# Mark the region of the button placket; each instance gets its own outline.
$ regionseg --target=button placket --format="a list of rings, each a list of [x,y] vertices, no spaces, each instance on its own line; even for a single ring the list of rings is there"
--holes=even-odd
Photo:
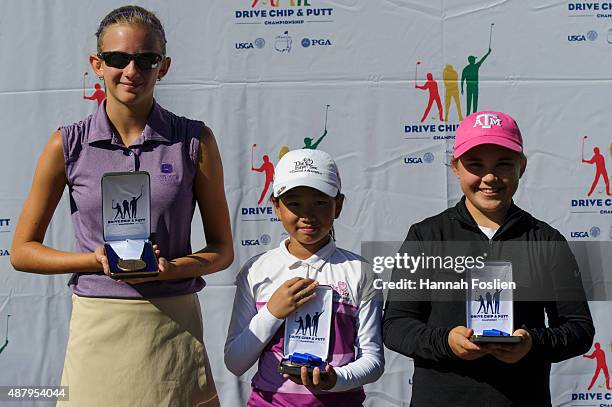
[[[306,277],[304,278],[311,278],[310,276],[310,272],[311,268],[309,264],[307,263],[303,263],[303,265],[306,269]]]
[[[133,150],[129,148],[125,148],[124,150],[124,154],[128,157],[127,159],[128,163],[127,168],[128,166],[128,171],[131,172],[137,171],[137,155]]]
[[[140,169],[140,160],[139,155],[140,150],[136,149],[137,150],[132,150],[133,164],[134,162],[133,166],[135,171],[139,171]]]

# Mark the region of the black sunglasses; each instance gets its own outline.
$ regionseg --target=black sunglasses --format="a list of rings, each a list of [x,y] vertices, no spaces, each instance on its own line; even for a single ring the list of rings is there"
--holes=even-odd
[[[150,70],[159,67],[160,62],[166,57],[161,54],[153,52],[147,52],[132,54],[119,51],[113,51],[109,52],[101,52],[96,55],[103,60],[107,66],[120,69],[125,68],[133,59],[140,70]]]

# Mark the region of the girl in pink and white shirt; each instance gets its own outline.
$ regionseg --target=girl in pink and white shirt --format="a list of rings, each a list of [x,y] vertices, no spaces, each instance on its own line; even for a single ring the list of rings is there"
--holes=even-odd
[[[233,374],[242,375],[259,359],[258,370],[252,381],[252,391],[248,401],[249,406],[280,406],[284,407],[317,406],[361,406],[366,397],[362,385],[376,381],[383,374],[384,362],[381,334],[382,293],[373,287],[372,280],[362,269],[363,260],[360,256],[337,247],[331,234],[333,222],[340,214],[344,197],[340,192],[340,180],[336,163],[328,154],[318,150],[301,149],[288,152],[282,157],[275,170],[272,204],[289,237],[276,248],[252,258],[243,266],[236,279],[237,290],[225,350],[225,364]],[[317,367],[309,377],[306,367],[302,368],[300,376],[281,375],[277,370],[284,353],[284,320],[301,306],[314,298],[316,288],[319,284],[332,286],[333,290],[333,310],[328,364],[323,375]]]

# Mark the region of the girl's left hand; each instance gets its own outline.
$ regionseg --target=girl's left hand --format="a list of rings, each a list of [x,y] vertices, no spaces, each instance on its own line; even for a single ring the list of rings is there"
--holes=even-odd
[[[134,285],[146,282],[162,280],[164,279],[161,273],[168,273],[169,270],[175,266],[165,258],[160,257],[160,250],[158,245],[154,244],[153,249],[155,255],[158,260],[158,267],[159,275],[154,277],[140,278],[131,279],[117,280],[124,282]]]
[[[301,376],[294,376],[283,374],[283,377],[292,381],[297,384],[317,388],[323,390],[329,390],[333,388],[337,381],[337,376],[332,366],[328,364],[325,368],[325,375],[321,375],[320,369],[316,366],[313,370],[312,378],[308,375],[308,371],[305,366],[300,369]]]
[[[522,336],[522,341],[517,344],[487,344],[482,346],[487,349],[491,355],[502,362],[511,364],[516,363],[522,359],[532,348],[532,339],[528,331],[524,329],[518,329],[513,334],[513,336]]]

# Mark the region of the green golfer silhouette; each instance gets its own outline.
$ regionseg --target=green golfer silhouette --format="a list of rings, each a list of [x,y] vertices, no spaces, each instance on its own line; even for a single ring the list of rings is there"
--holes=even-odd
[[[320,136],[318,140],[313,143],[313,139],[311,138],[304,138],[304,144],[303,149],[317,149],[318,146],[326,136],[327,134],[327,130],[325,130],[323,134],[323,135]]]
[[[467,109],[466,116],[478,110],[478,80],[479,68],[492,51],[490,47],[488,51],[477,63],[475,56],[469,56],[468,59],[469,64],[462,70],[461,85],[461,93],[464,94],[464,80],[467,85]],[[474,110],[471,110],[472,106]]]

